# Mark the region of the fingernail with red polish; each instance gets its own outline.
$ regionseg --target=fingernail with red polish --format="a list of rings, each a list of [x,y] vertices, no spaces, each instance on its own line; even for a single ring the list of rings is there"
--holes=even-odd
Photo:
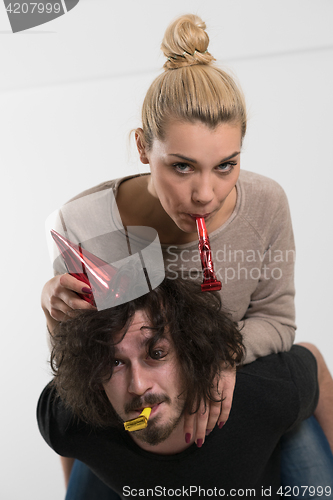
[[[203,441],[203,439],[198,439],[197,441],[197,445],[199,448],[202,447]]]
[[[218,425],[218,426],[220,429],[224,426],[225,422],[220,422]]]
[[[92,293],[92,289],[85,287],[83,287],[82,290],[83,293]]]
[[[190,433],[186,433],[185,436],[185,440],[187,444],[190,443],[191,439],[191,435]]]
[[[213,431],[211,429],[207,429],[206,432],[206,436],[207,436]]]

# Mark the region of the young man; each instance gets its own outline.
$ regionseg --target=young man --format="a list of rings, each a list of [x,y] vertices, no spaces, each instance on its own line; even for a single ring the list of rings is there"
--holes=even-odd
[[[215,427],[203,443],[194,443],[191,435],[184,437],[183,413],[185,409],[200,411],[198,402],[215,396],[214,380],[220,368],[226,375],[240,365],[243,355],[242,337],[231,320],[221,309],[220,298],[210,293],[201,293],[199,285],[186,281],[165,279],[156,289],[139,298],[111,309],[98,312],[86,312],[61,325],[54,337],[51,362],[55,373],[54,381],[44,389],[38,404],[38,420],[41,433],[49,445],[62,456],[75,458],[85,463],[106,484],[124,498],[139,496],[159,497],[248,496],[279,498],[283,492],[280,486],[279,442],[282,435],[314,412],[318,399],[317,366],[315,356],[305,347],[294,346],[290,352],[270,355],[238,369],[232,409],[227,423],[221,428]],[[130,433],[124,430],[123,422],[138,416],[147,405],[152,408],[147,428]]]

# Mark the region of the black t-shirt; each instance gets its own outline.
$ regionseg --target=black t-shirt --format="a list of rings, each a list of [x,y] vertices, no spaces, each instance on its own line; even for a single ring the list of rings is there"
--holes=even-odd
[[[238,370],[231,414],[223,429],[215,428],[207,437],[203,446],[199,448],[194,444],[184,451],[174,455],[160,455],[142,450],[123,429],[109,428],[97,429],[75,419],[59,398],[55,398],[55,389],[48,385],[41,394],[37,411],[40,431],[47,443],[60,455],[77,458],[83,462],[111,488],[124,498],[144,497],[155,498],[174,496],[191,498],[231,496],[238,498],[246,496],[262,497],[262,490],[270,488],[270,498],[282,498],[275,495],[280,485],[279,439],[289,429],[312,414],[316,406],[318,398],[317,369],[315,358],[308,350],[300,346],[293,346],[290,352],[275,354],[262,358]]]

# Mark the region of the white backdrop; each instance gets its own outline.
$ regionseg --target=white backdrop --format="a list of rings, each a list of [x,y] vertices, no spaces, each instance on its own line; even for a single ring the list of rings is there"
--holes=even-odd
[[[147,87],[163,65],[159,47],[165,28],[173,18],[184,13],[198,13],[206,21],[211,40],[210,50],[220,63],[236,74],[244,89],[250,112],[249,130],[245,141],[242,159],[243,168],[272,177],[284,187],[289,197],[297,245],[297,267],[296,271],[298,340],[313,341],[321,348],[333,372],[332,340],[333,328],[331,323],[333,268],[331,257],[333,201],[332,191],[333,83],[333,2],[329,0],[172,0],[166,2],[125,0],[117,4],[110,0],[82,0],[73,10],[56,20],[28,31],[12,34],[4,6],[0,3],[0,99],[2,290],[1,311],[1,379],[2,387],[1,426],[1,467],[0,498],[11,500],[30,498],[37,500],[59,500],[65,495],[58,458],[40,437],[35,420],[35,408],[40,391],[50,378],[44,320],[39,304],[42,285],[51,275],[43,224],[47,216],[73,195],[104,180],[144,170],[133,149],[128,148],[128,132],[139,123],[140,106]]]

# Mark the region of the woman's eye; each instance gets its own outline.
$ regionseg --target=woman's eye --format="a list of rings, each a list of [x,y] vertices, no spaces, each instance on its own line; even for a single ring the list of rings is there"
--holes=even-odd
[[[183,163],[176,163],[178,164],[173,164],[173,166],[176,172],[181,173],[187,173],[191,171],[191,167],[187,164]]]
[[[231,172],[233,169],[237,164],[236,162],[230,162],[222,164],[217,167],[220,172]]]

